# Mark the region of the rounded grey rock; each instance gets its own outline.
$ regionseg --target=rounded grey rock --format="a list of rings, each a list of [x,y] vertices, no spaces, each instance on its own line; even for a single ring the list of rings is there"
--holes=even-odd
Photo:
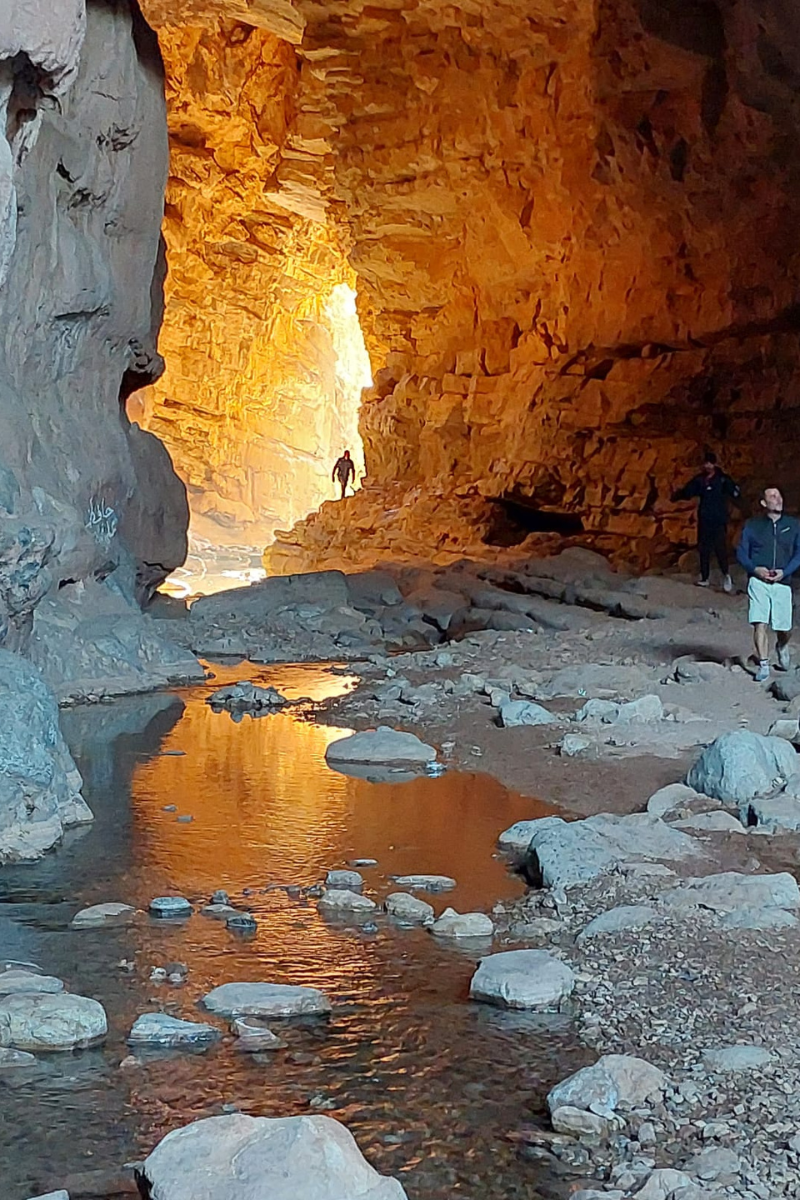
[[[149,904],[149,914],[158,918],[184,918],[192,915],[192,906],[187,899],[177,896],[164,896],[155,898]]]
[[[92,1046],[103,1040],[107,1033],[107,1019],[102,1005],[94,999],[64,993],[57,995],[25,993],[0,999],[0,1046],[32,1051],[65,1051]]]

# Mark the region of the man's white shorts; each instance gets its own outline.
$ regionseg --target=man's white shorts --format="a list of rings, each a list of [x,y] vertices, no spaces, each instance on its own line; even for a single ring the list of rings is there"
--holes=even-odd
[[[792,590],[789,585],[782,583],[768,583],[753,576],[749,580],[748,588],[749,606],[749,623],[754,624],[764,624],[770,626],[775,632],[786,632],[792,629]]]

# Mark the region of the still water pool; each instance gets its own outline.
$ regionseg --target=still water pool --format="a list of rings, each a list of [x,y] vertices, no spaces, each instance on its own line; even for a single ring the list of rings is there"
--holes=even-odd
[[[546,1187],[539,1165],[522,1159],[507,1133],[531,1121],[548,1087],[583,1062],[567,1019],[511,1014],[467,1001],[468,983],[480,951],[439,944],[423,929],[401,929],[380,915],[375,933],[323,919],[313,900],[287,894],[285,885],[310,885],[354,858],[375,858],[379,865],[363,869],[366,893],[379,901],[395,887],[388,876],[410,872],[452,875],[458,888],[431,902],[466,912],[521,893],[522,884],[493,853],[497,833],[517,820],[546,814],[545,805],[509,791],[487,776],[452,772],[401,784],[372,783],[332,772],[324,762],[325,747],[342,732],[313,722],[309,708],[238,722],[206,706],[207,687],[67,711],[63,723],[97,820],[37,865],[0,871],[0,957],[34,961],[73,991],[100,999],[109,1014],[109,1038],[100,1049],[44,1058],[27,1079],[0,1079],[0,1195],[17,1200],[58,1187],[72,1187],[72,1198],[116,1196],[113,1172],[145,1155],[168,1130],[232,1106],[254,1115],[275,1116],[321,1111],[346,1123],[377,1170],[400,1178],[411,1200],[529,1200]],[[138,1015],[155,1009],[196,1020],[198,999],[214,986],[235,980],[272,981],[321,987],[335,1004],[331,1020],[277,1023],[288,1047],[272,1054],[247,1055],[229,1038],[203,1054],[129,1055],[124,1038]],[[181,894],[200,904],[218,887],[257,917],[258,933],[247,941],[200,914],[178,925],[141,916],[125,928],[73,931],[69,921],[84,905],[117,899],[144,908],[155,895]],[[318,668],[241,668],[218,669],[215,684],[246,676],[295,696],[323,699],[351,687],[353,681]],[[186,963],[190,974],[182,985],[150,982],[151,969],[171,961]]]

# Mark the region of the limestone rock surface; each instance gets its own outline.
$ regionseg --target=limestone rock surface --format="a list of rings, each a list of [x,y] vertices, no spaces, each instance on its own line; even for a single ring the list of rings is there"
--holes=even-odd
[[[34,860],[61,840],[65,828],[92,820],[92,814],[80,795],[82,781],[60,731],[57,705],[52,694],[35,668],[19,656],[0,649],[0,707],[3,717],[0,727],[0,862]]]
[[[0,999],[0,1046],[29,1051],[68,1051],[92,1046],[103,1040],[107,1032],[106,1014],[101,1004],[93,999],[65,993],[53,994],[22,993]]]
[[[336,1120],[318,1115],[271,1119],[237,1114],[203,1119],[167,1135],[145,1161],[143,1173],[153,1200],[241,1200],[245,1197],[262,1200],[295,1200],[302,1195],[317,1200],[404,1200],[405,1192],[397,1181],[380,1175],[364,1160],[350,1132]]]

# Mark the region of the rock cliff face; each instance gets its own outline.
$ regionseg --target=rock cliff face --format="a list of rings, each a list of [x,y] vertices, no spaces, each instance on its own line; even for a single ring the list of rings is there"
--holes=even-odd
[[[439,498],[479,497],[487,530],[497,527],[498,501],[571,515],[641,559],[656,557],[684,541],[688,522],[662,502],[707,442],[722,450],[729,467],[754,487],[778,476],[796,503],[798,218],[796,88],[800,63],[798,16],[784,0],[592,3],[582,0],[495,0],[461,5],[301,3],[295,6],[194,3],[191,12],[224,12],[273,30],[288,20],[301,66],[293,88],[292,134],[315,148],[301,164],[279,164],[274,180],[278,193],[315,195],[347,228],[358,283],[359,309],[376,377],[360,421],[372,491],[312,520],[274,557],[283,567],[320,564],[344,519],[370,533],[387,487],[431,503],[401,502],[400,532],[422,551],[446,532],[418,522],[416,513],[435,513]],[[167,0],[151,0],[147,10],[174,10]],[[348,553],[361,553],[361,541],[350,536]]]
[[[46,609],[57,630],[67,610],[90,676],[101,679],[100,659],[120,658],[116,674],[141,687],[144,626],[133,605],[185,557],[187,510],[185,493],[160,443],[127,421],[123,405],[130,392],[156,377],[163,365],[156,349],[164,265],[160,231],[168,153],[161,62],[156,39],[133,3],[105,0],[54,6],[38,1],[6,5],[0,26],[0,89],[6,137],[0,139],[0,187],[7,214],[0,239],[3,280],[0,297],[0,645],[32,655],[61,694],[73,670],[64,646],[56,651],[40,625]],[[162,677],[186,664],[185,657],[164,649]],[[155,638],[148,648],[155,662],[161,653]],[[102,630],[92,624],[101,612],[108,618]],[[98,670],[91,667],[95,646]]]
[[[363,465],[358,427],[361,388],[372,379],[351,294],[355,276],[346,259],[347,228],[328,218],[326,202],[299,180],[303,164],[316,149],[296,132],[299,67],[293,48],[267,31],[237,22],[211,20],[208,27],[159,25],[159,34],[165,59],[171,155],[164,229],[170,266],[166,284],[166,312],[159,345],[168,367],[143,400],[146,427],[164,440],[189,488],[194,531],[214,541],[261,543],[332,496],[331,467],[343,448],[350,447],[361,474]]]

